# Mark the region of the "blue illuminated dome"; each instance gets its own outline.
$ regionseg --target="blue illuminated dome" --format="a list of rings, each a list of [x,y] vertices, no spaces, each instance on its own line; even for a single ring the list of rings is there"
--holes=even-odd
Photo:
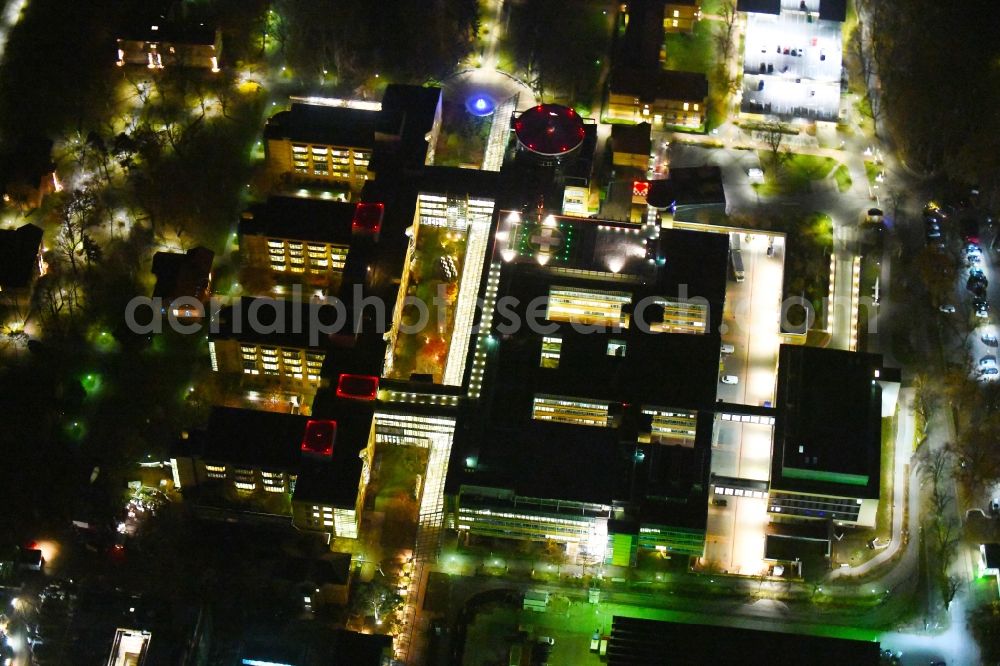
[[[487,116],[493,113],[496,107],[496,103],[489,96],[482,94],[477,94],[467,99],[466,106],[469,112],[477,116]]]

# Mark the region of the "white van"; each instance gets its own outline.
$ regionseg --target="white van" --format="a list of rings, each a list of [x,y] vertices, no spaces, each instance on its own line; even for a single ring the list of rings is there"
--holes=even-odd
[[[735,349],[734,345],[726,343],[721,345],[721,352],[724,354],[730,354],[734,353]]]

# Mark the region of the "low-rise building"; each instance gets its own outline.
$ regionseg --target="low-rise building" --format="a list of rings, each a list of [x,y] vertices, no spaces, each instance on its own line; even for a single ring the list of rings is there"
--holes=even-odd
[[[171,309],[175,316],[188,318],[204,316],[204,307],[211,295],[212,271],[214,252],[204,247],[196,247],[184,253],[158,252],[154,254],[151,271],[157,278],[152,297],[161,299],[162,307]],[[198,302],[202,307],[198,308]]]
[[[693,624],[613,616],[607,647],[607,663],[613,666],[643,666],[655,663],[663,663],[664,655],[677,655],[677,663],[690,664],[731,664],[742,663],[781,666],[800,665],[807,654],[808,663],[818,666],[839,666],[844,663],[859,666],[877,666],[880,662],[880,644],[876,641],[846,639],[698,624]]]
[[[612,162],[614,167],[618,168],[633,169],[645,174],[649,167],[651,147],[651,127],[649,122],[642,122],[635,125],[627,125],[617,124],[612,126],[610,139],[612,152]]]
[[[701,0],[668,0],[665,5],[664,10],[663,23],[664,31],[668,33],[675,33],[679,32],[688,33],[693,32],[695,24],[701,19]]]
[[[398,85],[388,86],[381,103],[361,103],[321,98],[294,98],[290,109],[277,113],[268,120],[264,135],[268,171],[275,178],[291,180],[301,186],[314,183],[323,188],[340,187],[356,195],[368,180],[373,180],[378,169],[419,168],[433,158],[433,149],[440,127],[441,97],[439,88]]]
[[[700,128],[705,125],[708,100],[708,79],[703,73],[619,66],[612,70],[606,113],[606,117],[611,120],[650,123],[655,130],[669,127]]]
[[[212,369],[224,375],[241,377],[243,386],[253,389],[288,392],[293,405],[307,408],[321,383],[321,371],[328,352],[332,346],[350,347],[354,338],[350,320],[340,316],[333,305],[322,305],[309,302],[276,300],[271,298],[242,298],[216,313],[210,329],[209,352]],[[321,327],[337,328],[337,335],[320,333]]]
[[[168,67],[181,67],[207,69],[213,72],[220,72],[220,60],[222,53],[222,31],[204,24],[164,19],[153,22],[135,23],[124,28],[117,37],[117,64],[120,68],[126,65],[141,65],[153,70]]]
[[[371,404],[357,402],[315,418],[298,415],[219,407],[214,409],[204,430],[192,432],[178,444],[170,461],[175,485],[197,503],[235,510],[243,499],[256,511],[286,517],[296,528],[326,533],[341,538],[356,539],[374,444],[373,415]]]
[[[29,300],[36,278],[45,274],[47,267],[43,259],[43,229],[30,223],[13,230],[0,230],[0,305],[7,303],[22,305]]]
[[[727,201],[720,167],[714,166],[702,166],[698,167],[673,167],[668,170],[665,178],[650,180],[645,203],[658,210],[664,224],[668,226],[675,220],[689,222],[697,221],[702,222],[718,221],[727,211]]]
[[[271,196],[266,203],[254,205],[244,212],[238,228],[238,234],[244,267],[270,272],[280,282],[299,282],[327,291],[337,291],[353,245],[371,245],[378,240],[384,206],[380,203],[353,203],[288,196]]]
[[[0,192],[4,202],[25,211],[34,210],[40,206],[45,196],[60,191],[62,186],[57,177],[55,164],[51,156],[53,144],[51,140],[43,137],[34,136],[17,138],[6,153],[0,156]]]
[[[889,369],[884,378],[881,355],[800,346],[782,345],[780,349],[776,400],[777,414],[775,423],[768,508],[771,520],[829,520],[837,524],[874,527],[880,495],[881,471],[881,421],[883,414],[883,384],[898,381],[898,376]]]

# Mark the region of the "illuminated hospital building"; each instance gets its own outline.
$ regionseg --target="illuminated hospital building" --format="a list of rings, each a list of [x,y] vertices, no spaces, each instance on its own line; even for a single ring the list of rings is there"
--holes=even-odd
[[[472,381],[480,381],[480,408],[460,422],[448,478],[448,526],[471,538],[494,537],[564,543],[567,553],[616,564],[633,564],[638,548],[701,556],[704,546],[709,486],[709,469],[720,346],[718,329],[724,305],[728,240],[725,235],[661,229],[656,221],[642,225],[501,210],[486,289],[517,297],[519,317],[526,318],[525,304],[541,298],[540,326],[505,330],[498,313],[486,314],[494,327],[473,352]]]

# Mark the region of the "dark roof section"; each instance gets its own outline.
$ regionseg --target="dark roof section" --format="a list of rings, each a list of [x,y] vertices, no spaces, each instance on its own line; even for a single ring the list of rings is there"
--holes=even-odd
[[[355,508],[362,469],[360,452],[367,447],[374,413],[372,405],[353,401],[349,404],[325,409],[323,414],[314,414],[313,418],[337,421],[337,432],[331,457],[323,458],[303,454],[302,445],[309,417],[298,415],[223,407],[213,408],[205,431],[192,433],[191,452],[200,455],[205,461],[298,473],[293,500],[320,503],[346,508]]]
[[[253,205],[243,213],[239,226],[239,235],[256,235],[349,245],[352,237],[352,221],[357,204],[337,201],[291,196],[270,196],[266,203]]]
[[[669,664],[681,666],[703,666],[707,664],[743,664],[747,666],[798,666],[805,661],[812,666],[877,666],[880,658],[880,644],[876,641],[871,642],[718,626],[687,624],[614,616],[607,652],[608,666],[646,666],[664,663],[665,655],[669,655]]]
[[[771,486],[773,490],[787,490],[823,494],[841,494],[848,497],[879,498],[880,479],[881,419],[881,387],[875,377],[882,364],[881,355],[782,344],[780,349],[776,401],[777,413],[772,461]]]
[[[761,13],[777,15],[781,13],[781,0],[738,0],[737,7],[738,11],[753,13]]]
[[[7,289],[21,289],[29,286],[37,273],[38,267],[37,262],[43,239],[43,230],[39,227],[29,223],[14,230],[0,230],[0,288]]]
[[[118,39],[134,41],[169,43],[180,45],[211,46],[216,44],[217,30],[202,23],[197,24],[190,22],[177,22],[153,19],[153,21],[135,22],[122,28],[117,35]]]
[[[628,67],[645,68],[659,68],[660,53],[664,43],[664,0],[631,0],[628,4],[628,23],[616,62]]]
[[[708,97],[708,79],[703,73],[647,68],[616,67],[612,72],[610,88],[613,93],[631,95],[639,98],[642,103],[651,103],[657,99],[697,102],[700,103]]]
[[[651,127],[649,123],[644,122],[635,125],[617,124],[612,125],[611,133],[612,151],[631,154],[649,155],[651,145]]]
[[[11,186],[17,185],[38,188],[43,177],[54,172],[56,166],[51,156],[53,143],[50,139],[40,136],[16,137],[12,145],[4,154],[0,155],[0,185],[9,192]]]
[[[1000,544],[996,543],[988,543],[983,545],[986,568],[1000,568]]]
[[[279,112],[269,119],[265,128],[265,138],[279,138],[297,141],[363,148],[373,148],[375,144],[375,134],[379,121],[379,112],[370,110],[294,102],[289,110]]]
[[[168,303],[178,297],[192,297],[202,300],[208,297],[214,253],[209,249],[200,246],[189,250],[185,253],[157,252],[153,258],[151,272],[158,278],[152,296],[161,298]]]
[[[311,621],[303,621],[287,626],[278,637],[273,630],[255,633],[244,641],[240,655],[244,664],[255,659],[254,663],[285,663],[300,666],[383,666],[391,656],[392,636],[375,634],[363,634],[342,629],[331,630],[327,627]]]
[[[351,313],[343,309],[339,313],[334,305],[259,297],[244,297],[218,311],[213,318],[210,336],[216,339],[234,339],[242,341],[298,348],[325,349],[332,344],[332,337],[353,337],[354,319]]]
[[[401,114],[401,122],[399,126],[399,156],[404,167],[414,168],[422,166],[426,160],[428,148],[427,136],[438,120],[441,106],[442,94],[440,88],[397,84],[390,84],[384,92],[382,102],[383,112]]]
[[[236,465],[245,465],[268,469],[295,471],[301,463],[300,447],[308,417],[297,415],[222,407],[214,407],[204,433],[201,454],[206,461],[216,461]]]
[[[662,230],[651,263],[639,262],[651,271],[635,280],[584,278],[532,263],[504,263],[500,277],[500,293],[517,299],[514,310],[524,323],[529,303],[548,296],[550,286],[627,292],[634,304],[649,295],[677,298],[683,284],[690,298],[705,297],[711,311],[708,335],[643,333],[633,317],[633,324],[623,331],[583,332],[566,323],[556,323],[554,335],[562,337],[558,368],[540,368],[541,335],[524,325],[510,335],[494,329],[498,344],[484,378],[484,402],[470,419],[461,419],[448,479],[449,492],[456,493],[462,485],[509,489],[521,496],[606,504],[645,495],[649,500],[643,509],[644,518],[703,527],[709,467],[704,439],[692,449],[662,446],[648,450],[641,466],[633,463],[645,405],[697,410],[714,403],[718,369],[719,347],[718,327],[724,305],[728,236],[676,230]],[[531,418],[536,393],[611,402],[610,412],[618,421],[618,427],[598,427],[541,421]],[[616,231],[600,231],[601,221],[580,221],[573,227],[580,253],[571,267],[607,271],[594,258],[600,234],[615,235]],[[610,340],[625,341],[625,356],[608,355],[607,348]],[[566,465],[567,451],[584,465]],[[695,494],[703,497],[699,507],[697,502],[683,503]],[[474,467],[465,469],[466,457],[478,460]],[[672,506],[663,504],[667,499],[680,501]],[[506,318],[496,316],[495,327]]]
[[[839,22],[843,22],[846,20],[847,8],[847,0],[820,0],[819,18],[823,20],[827,20]]]
[[[726,200],[720,168],[715,166],[699,166],[701,167],[670,168],[667,178],[650,181],[650,189],[646,199],[649,205],[662,210],[674,205],[680,206],[691,205],[726,204]]]

